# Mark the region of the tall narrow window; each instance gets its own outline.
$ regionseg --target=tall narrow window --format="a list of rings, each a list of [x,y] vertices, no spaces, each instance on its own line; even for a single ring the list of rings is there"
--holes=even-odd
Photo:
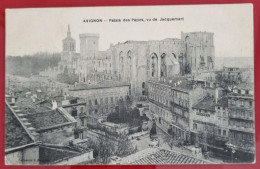
[[[161,77],[166,77],[166,71],[167,73],[166,68],[167,70],[166,63],[166,54],[162,54],[161,59]]]
[[[151,60],[151,76],[153,77],[157,77],[157,70],[158,62],[158,58],[154,53],[151,58],[152,62]]]

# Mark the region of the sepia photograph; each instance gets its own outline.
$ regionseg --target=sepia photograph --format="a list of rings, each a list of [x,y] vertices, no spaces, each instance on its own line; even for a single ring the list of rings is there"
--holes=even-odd
[[[121,165],[210,164],[255,163],[254,55],[253,4],[248,4],[210,5],[126,6],[108,7],[33,8],[6,9],[5,84],[5,165]]]

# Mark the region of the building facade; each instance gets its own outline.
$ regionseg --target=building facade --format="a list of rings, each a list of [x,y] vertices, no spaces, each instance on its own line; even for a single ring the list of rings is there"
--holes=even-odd
[[[101,117],[105,118],[109,113],[113,113],[118,105],[120,99],[124,101],[126,100],[129,95],[129,88],[130,84],[122,82],[107,80],[108,81],[104,81],[97,83],[81,83],[77,85],[73,88],[69,89],[69,93],[72,97],[79,98],[85,102],[86,109],[82,111],[86,114],[81,114],[81,117],[85,116],[87,117],[87,121],[83,122],[83,126],[87,123],[95,125]]]
[[[232,90],[234,91],[228,95],[228,101],[229,123],[229,141],[227,144],[228,147],[232,149],[232,155],[234,159],[232,160],[236,160],[243,162],[254,162],[255,144],[254,138],[255,136],[255,128],[254,124],[255,120],[254,113],[254,95],[253,84],[249,85],[250,84],[240,84]]]
[[[175,75],[196,74],[201,71],[210,70],[214,68],[214,60],[215,56],[214,51],[214,46],[213,33],[205,32],[199,32],[181,33],[181,39],[172,38],[168,38],[161,40],[139,41],[128,41],[112,45],[105,51],[99,51],[99,34],[84,33],[79,35],[80,41],[80,53],[75,53],[75,41],[71,36],[70,27],[68,28],[67,37],[63,41],[62,59],[59,65],[59,70],[63,70],[67,67],[70,71],[75,73],[79,78],[79,82],[87,82],[89,78],[94,76],[93,73],[101,73],[104,75],[108,74],[109,77],[123,82],[130,83],[130,95],[136,96],[141,95],[147,95],[147,82],[152,79],[158,79]]]
[[[175,138],[185,141],[190,141],[190,120],[191,122],[190,114],[192,110],[192,105],[205,96],[208,92],[200,86],[195,84],[192,80],[185,77],[175,77],[171,78],[167,78],[160,81],[152,81],[152,80],[148,82],[148,97],[150,105],[149,104],[150,111],[153,115],[156,121],[156,124],[162,128],[166,131],[171,130]]]

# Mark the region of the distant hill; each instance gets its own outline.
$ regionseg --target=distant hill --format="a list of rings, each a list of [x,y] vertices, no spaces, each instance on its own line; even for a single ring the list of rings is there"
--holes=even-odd
[[[52,68],[58,66],[61,56],[60,53],[46,53],[40,52],[32,55],[20,56],[7,56],[6,59],[6,73],[9,74],[22,76],[26,77],[30,77],[31,74],[39,74],[39,72],[43,71],[48,68]]]
[[[215,57],[215,68],[218,69],[222,68],[223,66],[230,67],[248,68],[253,68],[254,66],[254,58],[252,57]]]

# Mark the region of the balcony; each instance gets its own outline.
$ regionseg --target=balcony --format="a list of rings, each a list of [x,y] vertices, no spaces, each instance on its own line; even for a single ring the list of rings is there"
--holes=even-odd
[[[175,106],[176,107],[185,111],[188,111],[190,109],[187,107],[185,107],[178,104],[174,102],[170,102],[170,103],[172,107],[171,108],[172,110]]]
[[[253,107],[245,106],[241,105],[229,104],[229,110],[232,111],[232,109],[235,113],[236,111],[237,110],[252,111],[255,109]]]
[[[230,113],[229,114],[229,118],[239,119],[248,120],[254,121],[254,117],[246,116],[242,116]]]
[[[230,131],[231,130],[234,130],[248,133],[253,133],[254,134],[255,133],[255,129],[251,128],[247,128],[239,126],[229,126]]]
[[[173,115],[177,116],[182,119],[186,122],[188,123],[189,119],[189,117],[185,117],[184,115],[179,114],[175,112],[172,112]]]
[[[148,100],[150,100],[148,101],[156,105],[165,109],[169,111],[171,111],[170,107],[167,106],[159,102],[153,100],[149,98]]]

